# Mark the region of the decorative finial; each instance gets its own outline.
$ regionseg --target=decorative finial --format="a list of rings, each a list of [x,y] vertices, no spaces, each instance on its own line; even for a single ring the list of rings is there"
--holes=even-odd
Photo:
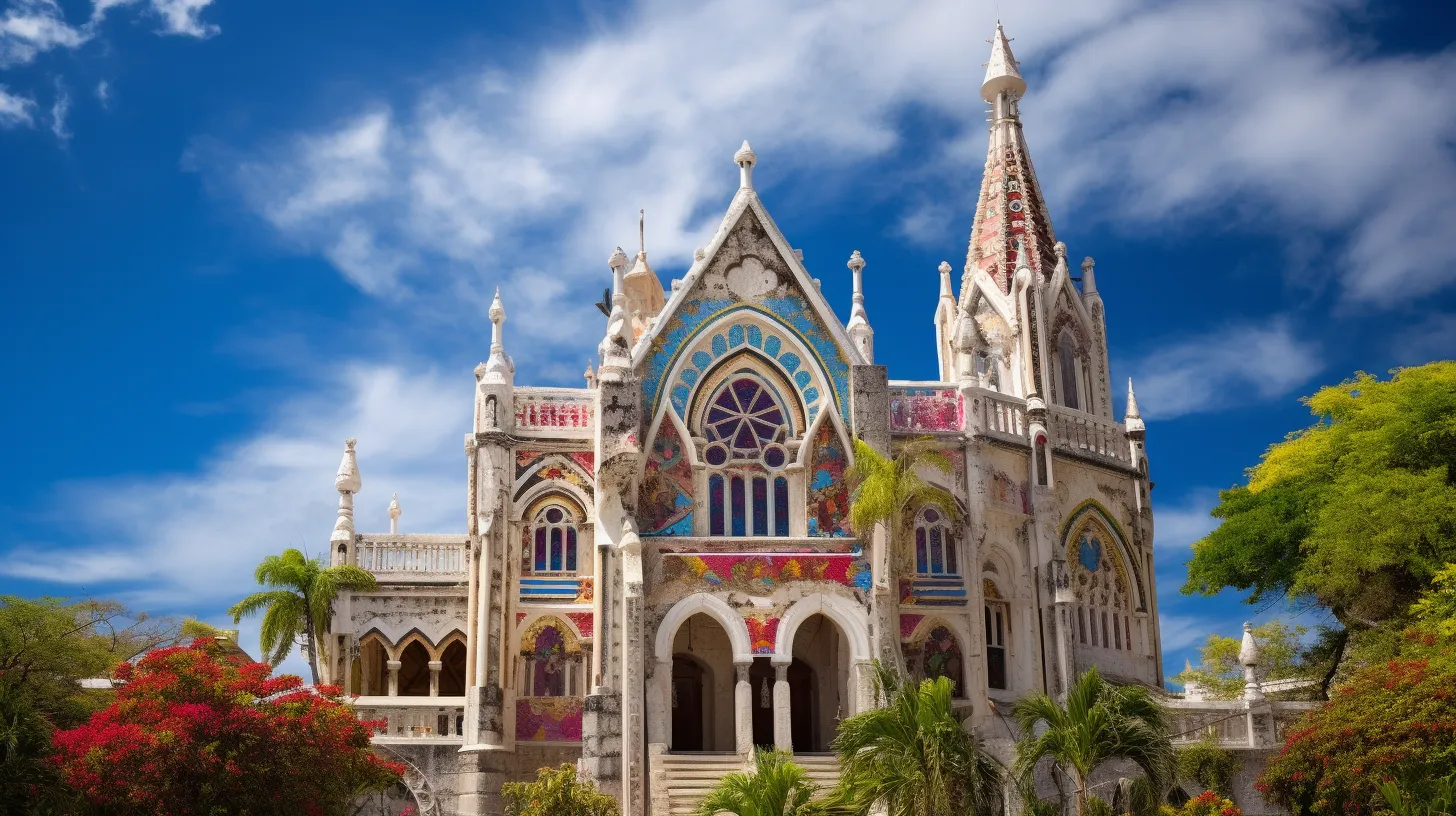
[[[862,273],[866,263],[859,250],[853,250],[846,266],[851,270],[853,277],[853,302],[850,319],[846,326],[846,332],[859,348],[866,362],[873,363],[873,332],[868,322],[862,284]]]
[[[1125,414],[1125,426],[1129,434],[1140,434],[1145,431],[1145,425],[1140,415],[1139,409],[1133,387],[1133,382],[1130,377],[1128,381],[1127,404]]]
[[[494,295],[493,300],[488,312],[489,319],[495,324],[502,323],[505,319],[505,313],[499,287],[497,285]]]
[[[1243,665],[1246,684],[1244,694],[1244,698],[1251,701],[1262,700],[1264,695],[1257,679],[1256,668],[1260,659],[1260,653],[1252,631],[1253,627],[1250,622],[1245,622],[1241,647],[1239,654],[1239,661]]]
[[[943,261],[938,265],[938,270],[940,277],[940,295],[944,297],[949,296],[953,297],[950,277],[952,270],[951,266],[947,261]]]
[[[1081,264],[1083,291],[1084,295],[1091,295],[1097,293],[1095,277],[1095,262],[1093,258],[1089,256],[1084,258]]]
[[[492,336],[489,356],[485,366],[485,373],[481,380],[496,384],[509,384],[513,381],[514,363],[504,350],[503,337],[503,324],[506,319],[506,313],[498,286],[488,313],[492,323]]]
[[[864,268],[865,262],[859,250],[855,249],[852,253],[847,263],[849,269],[857,274]]]
[[[986,65],[987,69],[981,90],[981,98],[988,103],[995,103],[1000,94],[1007,93],[1012,101],[1020,98],[1026,90],[1026,83],[1020,74],[1018,65],[1010,49],[1009,42],[999,21],[992,42],[991,58]]]
[[[734,161],[740,168],[740,188],[752,189],[752,170],[756,162],[756,154],[749,145],[748,141],[744,140],[743,144],[734,155]]]
[[[354,541],[353,504],[353,494],[362,490],[362,483],[357,464],[355,448],[357,440],[349,437],[345,442],[345,450],[335,480],[335,486],[340,495],[338,514],[331,538],[332,555],[333,563],[347,563],[347,546]]]
[[[391,519],[390,526],[390,534],[398,534],[398,520],[402,513],[398,498],[396,491],[392,496],[388,509],[388,513]]]
[[[645,208],[639,210],[639,253],[645,254]]]
[[[583,374],[588,389],[595,388],[596,386],[596,374],[593,368],[591,361],[589,360],[588,364]]]
[[[357,438],[348,438],[345,442],[345,451],[336,475],[335,488],[342,493],[357,493],[362,489],[362,483],[358,469],[355,449],[357,442]]]
[[[619,269],[625,269],[628,263],[628,258],[621,247],[616,247],[609,257],[608,262],[609,267],[614,270]]]

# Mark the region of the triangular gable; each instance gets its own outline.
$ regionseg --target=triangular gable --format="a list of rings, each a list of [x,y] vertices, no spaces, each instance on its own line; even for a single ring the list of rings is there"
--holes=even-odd
[[[665,397],[667,375],[687,342],[716,318],[733,310],[748,308],[770,316],[793,332],[812,352],[831,381],[841,416],[848,416],[849,366],[864,362],[840,322],[754,192],[744,187],[738,192],[702,258],[696,261],[649,331],[640,338],[633,351],[633,365],[641,367],[646,411],[653,416]],[[740,264],[748,254],[760,259],[762,263]],[[743,252],[749,246],[757,252]]]

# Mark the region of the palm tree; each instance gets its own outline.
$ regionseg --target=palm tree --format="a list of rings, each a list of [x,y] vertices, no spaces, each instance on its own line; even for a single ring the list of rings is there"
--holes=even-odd
[[[816,789],[803,768],[791,761],[789,754],[772,750],[756,749],[753,773],[732,773],[724,776],[701,803],[698,810],[699,816],[711,816],[724,812],[740,816],[833,816],[852,813],[842,805],[827,798],[814,800]]]
[[[1147,689],[1134,686],[1116,686],[1104,680],[1094,666],[1079,677],[1068,692],[1065,707],[1041,692],[1027,696],[1013,706],[1013,716],[1025,735],[1018,745],[1015,772],[1023,784],[1029,784],[1038,763],[1045,758],[1053,762],[1076,784],[1074,799],[1078,816],[1084,815],[1090,796],[1088,781],[1095,769],[1108,760],[1122,758],[1137,764],[1160,795],[1174,782],[1176,761],[1166,712]]]
[[[367,571],[352,565],[325,567],[321,560],[309,559],[297,549],[288,548],[279,556],[267,556],[255,571],[255,579],[261,585],[274,588],[250,595],[227,610],[235,622],[260,610],[265,610],[260,635],[260,644],[264,659],[275,668],[285,658],[295,643],[301,640],[315,686],[319,683],[319,634],[331,629],[333,604],[341,591],[364,592],[377,590],[375,578]]]
[[[847,474],[854,487],[850,497],[850,522],[856,533],[863,536],[877,523],[887,523],[892,537],[900,532],[901,515],[910,502],[932,502],[938,505],[954,520],[961,516],[959,505],[948,491],[928,483],[918,475],[917,469],[924,465],[948,474],[953,470],[950,460],[940,449],[942,443],[931,437],[923,437],[903,444],[893,457],[884,457],[861,439],[854,439],[855,462]]]
[[[953,710],[951,680],[943,677],[916,683],[902,681],[896,673],[876,664],[878,690],[886,698],[886,705],[862,712],[842,721],[833,745],[841,764],[841,789],[858,804],[862,812],[878,801],[886,807],[888,816],[974,816],[996,812],[1002,775],[999,765],[982,749],[979,740],[966,731]]]

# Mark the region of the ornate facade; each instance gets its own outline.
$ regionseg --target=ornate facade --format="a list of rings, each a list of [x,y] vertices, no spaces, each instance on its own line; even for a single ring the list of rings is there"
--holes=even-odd
[[[381,591],[341,598],[326,646],[329,677],[357,696],[361,715],[384,720],[379,748],[412,763],[408,783],[424,813],[498,813],[501,782],[530,776],[540,766],[570,761],[635,815],[684,812],[708,781],[740,764],[756,744],[790,749],[822,780],[836,773],[827,753],[837,722],[870,706],[873,660],[915,677],[948,676],[975,725],[1004,757],[1009,751],[1002,715],[1027,691],[1059,692],[1090,665],[1121,681],[1162,686],[1145,432],[1130,388],[1124,421],[1114,418],[1104,310],[1090,257],[1074,278],[1033,171],[1017,110],[1025,85],[999,26],[981,93],[993,112],[984,178],[958,287],[949,264],[940,264],[934,315],[938,381],[894,381],[876,361],[858,251],[847,262],[854,281],[851,318],[842,324],[754,189],[755,155],[746,142],[734,157],[741,181],[718,229],[684,275],[665,289],[641,250],[632,261],[619,249],[611,255],[612,296],[597,366],[581,389],[519,386],[503,335],[506,312],[497,293],[489,358],[476,369],[474,429],[465,439],[468,527],[457,536],[355,534],[351,499],[360,486],[352,440],[339,473],[340,517],[332,539],[332,559],[374,571]],[[898,529],[856,530],[848,523],[855,439],[884,454],[922,436],[935,439],[952,467],[922,472],[955,502],[905,507]]]

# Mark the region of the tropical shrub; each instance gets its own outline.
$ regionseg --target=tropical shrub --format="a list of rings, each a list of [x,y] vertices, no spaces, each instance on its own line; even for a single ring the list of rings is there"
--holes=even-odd
[[[1424,781],[1447,774],[1456,762],[1456,645],[1433,635],[1410,631],[1402,658],[1357,670],[1324,707],[1307,715],[1289,734],[1280,753],[1270,760],[1256,787],[1272,802],[1299,814],[1370,814],[1386,807],[1378,788],[1383,781],[1398,779]]]
[[[1226,796],[1231,794],[1232,779],[1237,770],[1238,760],[1231,752],[1221,747],[1211,739],[1204,739],[1177,749],[1178,778],[1195,782],[1207,789]]]
[[[1380,787],[1381,794],[1395,816],[1456,816],[1456,773],[1439,780],[1408,782],[1402,786],[1390,781],[1383,782]]]
[[[399,780],[403,767],[383,760],[371,750],[371,724],[358,721],[350,707],[332,698],[339,690],[328,686],[306,691],[296,675],[270,676],[270,666],[223,655],[215,643],[201,641],[190,647],[172,647],[151,652],[135,665],[121,663],[114,676],[122,683],[113,703],[80,727],[55,733],[54,740],[61,775],[91,806],[112,816],[197,815],[261,816],[282,813],[328,816],[353,813],[353,802],[359,796],[388,788]]]
[[[1243,816],[1243,812],[1230,800],[1221,796],[1213,791],[1208,791],[1192,798],[1181,807],[1176,808],[1165,804],[1161,810],[1162,816]]]
[[[724,813],[736,816],[830,816],[849,812],[830,802],[831,796],[816,797],[817,789],[803,768],[792,761],[790,753],[759,749],[755,753],[755,767],[751,773],[732,773],[725,775],[700,804],[698,813],[702,816]]]
[[[520,783],[506,783],[501,790],[505,816],[618,816],[619,809],[614,798],[600,792],[593,784],[578,779],[576,771],[572,765],[564,763],[556,768],[545,767],[538,769],[536,781]]]

